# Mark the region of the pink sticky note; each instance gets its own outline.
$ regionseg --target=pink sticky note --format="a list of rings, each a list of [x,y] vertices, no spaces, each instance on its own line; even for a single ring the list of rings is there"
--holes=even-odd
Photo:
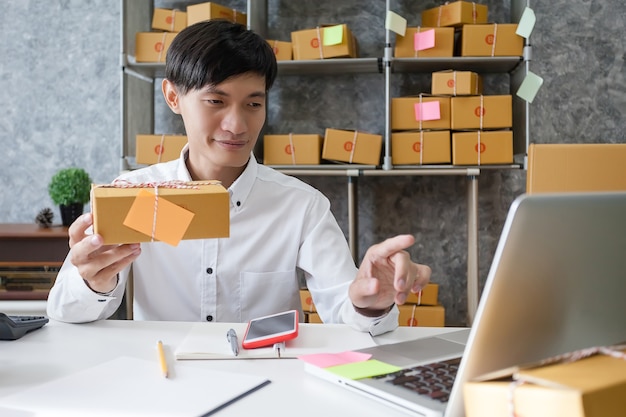
[[[430,102],[415,103],[415,121],[441,120],[440,105],[439,101],[428,101]]]
[[[419,51],[432,48],[435,46],[435,29],[431,29],[421,32],[416,32],[414,38],[414,50]]]
[[[348,352],[336,353],[324,353],[303,355],[298,357],[299,359],[316,366],[323,368],[351,363],[359,362],[368,360],[373,355],[359,352],[346,351]]]

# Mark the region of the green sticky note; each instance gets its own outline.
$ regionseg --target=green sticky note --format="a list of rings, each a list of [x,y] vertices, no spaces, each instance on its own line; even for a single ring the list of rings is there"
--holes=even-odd
[[[516,31],[516,34],[525,38],[528,39],[534,28],[536,21],[536,17],[534,12],[531,8],[526,7],[518,23],[518,27]]]
[[[326,46],[337,45],[343,42],[343,25],[335,25],[337,26],[323,27],[323,45]]]
[[[370,360],[339,365],[326,368],[329,371],[340,376],[355,380],[399,371],[402,368],[376,360]]]
[[[523,81],[518,90],[516,94],[521,98],[525,100],[530,103],[533,101],[539,89],[543,83],[543,79],[537,75],[529,71]]]
[[[403,17],[397,14],[392,11],[388,11],[386,16],[385,25],[385,29],[392,31],[396,33],[401,36],[405,36],[407,24],[407,20]]]

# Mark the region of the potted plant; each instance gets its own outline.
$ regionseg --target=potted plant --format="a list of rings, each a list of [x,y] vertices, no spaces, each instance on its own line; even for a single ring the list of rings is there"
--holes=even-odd
[[[59,205],[63,224],[64,226],[68,226],[78,217],[83,213],[84,205],[90,200],[90,192],[92,181],[89,175],[84,169],[72,167],[59,170],[52,178],[48,186],[48,191],[51,198],[54,203]]]

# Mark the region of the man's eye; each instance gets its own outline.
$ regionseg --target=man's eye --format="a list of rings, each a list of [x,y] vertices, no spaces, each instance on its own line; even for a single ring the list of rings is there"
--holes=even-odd
[[[217,105],[224,103],[220,100],[214,99],[207,99],[206,102],[210,104]]]
[[[262,103],[258,103],[252,102],[254,103],[251,103],[248,105],[254,108],[257,108],[262,107]]]

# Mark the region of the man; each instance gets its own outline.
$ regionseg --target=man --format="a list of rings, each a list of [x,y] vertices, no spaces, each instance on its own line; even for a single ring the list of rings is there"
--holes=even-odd
[[[165,320],[242,322],[252,318],[300,307],[297,271],[302,271],[323,322],[345,322],[360,330],[378,334],[397,328],[397,304],[402,304],[410,291],[416,292],[428,282],[431,272],[428,266],[413,263],[405,250],[415,242],[411,235],[396,236],[370,248],[357,271],[342,232],[331,213],[328,199],[309,185],[257,163],[252,152],[266,118],[266,96],[276,77],[277,67],[273,51],[264,39],[240,25],[220,20],[196,23],[180,32],[170,46],[166,59],[166,77],[161,84],[165,100],[173,112],[182,116],[189,142],[178,160],[158,164],[124,174],[120,178],[133,182],[162,182],[172,180],[219,180],[230,193],[230,237],[223,239],[183,240],[176,248],[161,242],[103,246],[101,236],[86,233],[92,224],[91,214],[85,214],[70,227],[70,251],[48,298],[48,314],[51,318],[71,322],[84,322],[109,318],[119,307],[131,267],[134,281],[134,318],[146,320]]]

